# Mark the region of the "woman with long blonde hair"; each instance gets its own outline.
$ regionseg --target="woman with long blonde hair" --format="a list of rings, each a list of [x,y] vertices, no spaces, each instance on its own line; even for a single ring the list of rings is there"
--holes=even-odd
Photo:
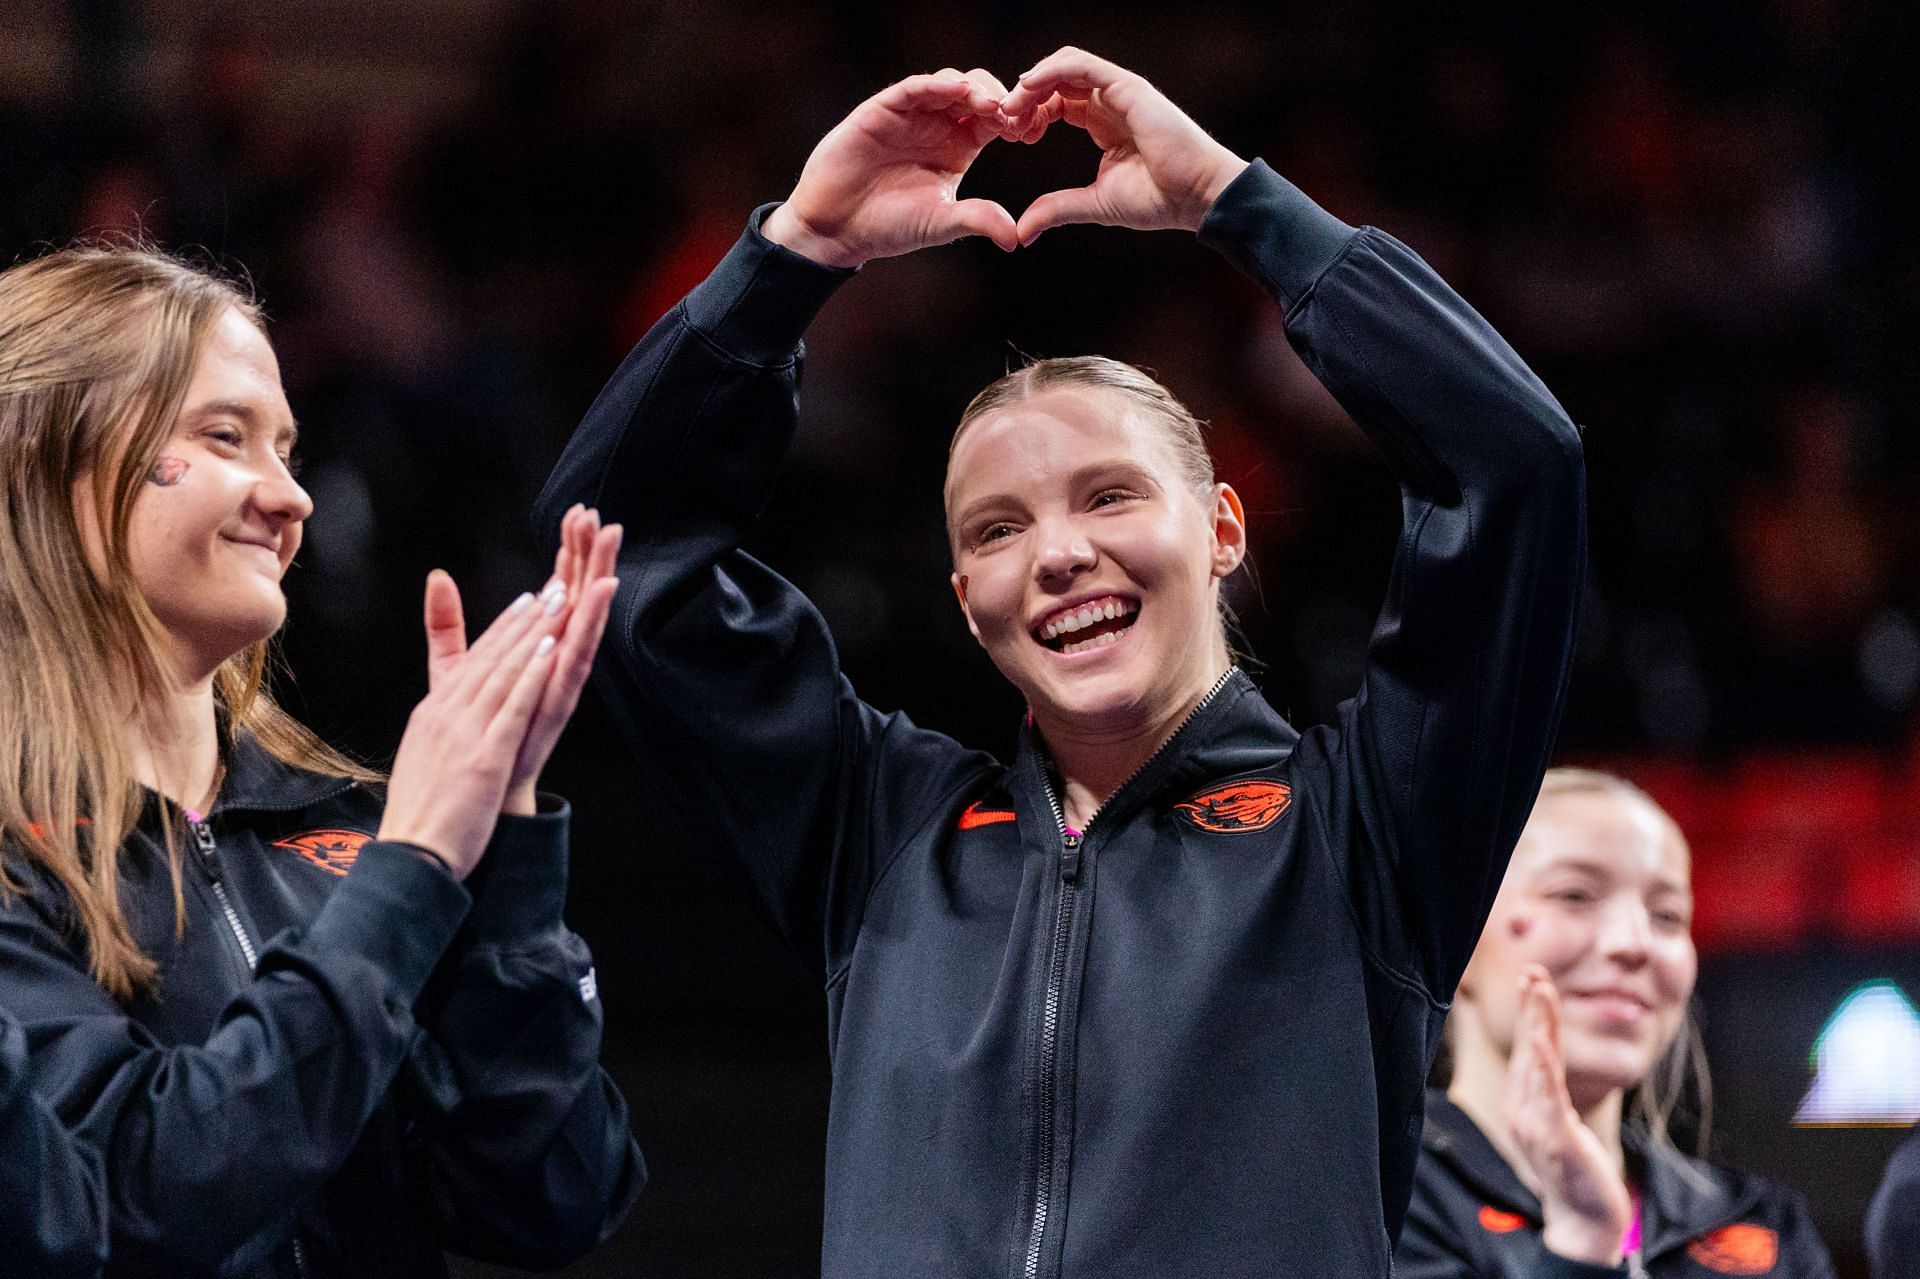
[[[563,927],[566,810],[535,795],[536,778],[574,706],[607,614],[618,535],[573,512],[553,582],[516,602],[468,649],[458,593],[444,573],[427,582],[428,694],[412,714],[388,781],[340,756],[278,708],[263,686],[270,640],[285,618],[282,583],[313,505],[293,475],[294,424],[259,308],[229,281],[148,250],[107,246],[59,251],[0,272],[0,1004],[22,1024],[30,1085],[104,1177],[111,1274],[303,1276],[438,1272],[442,1247],[527,1265],[578,1254],[607,1232],[643,1179],[618,1094],[597,1067],[600,1018],[585,947]]]
[[[1832,1279],[1831,1263],[1802,1201],[1779,1187],[1682,1154],[1669,1135],[1669,1118],[1692,1072],[1695,1092],[1705,1098],[1704,1055],[1687,1014],[1696,976],[1689,847],[1675,822],[1639,788],[1611,773],[1550,769],[1460,985],[1446,1030],[1453,1064],[1446,1093],[1431,1097],[1412,1203],[1394,1269],[1404,1279],[1687,1279],[1712,1274],[1774,1275],[1784,1279]]]

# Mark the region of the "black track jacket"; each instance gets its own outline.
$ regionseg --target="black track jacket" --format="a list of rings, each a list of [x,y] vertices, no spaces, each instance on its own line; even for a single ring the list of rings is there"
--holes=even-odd
[[[375,840],[382,800],[364,785],[287,768],[244,737],[234,744],[217,807],[199,827],[176,817],[185,854],[186,929],[178,936],[156,802],[122,856],[123,896],[136,939],[160,964],[155,988],[123,1007],[94,982],[62,893],[32,869],[8,863],[27,890],[0,903],[0,1002],[25,1029],[29,1081],[105,1180],[110,1276],[328,1278],[444,1275],[441,1248],[526,1266],[554,1266],[591,1248],[613,1228],[645,1180],[619,1093],[597,1065],[602,1017],[585,945],[564,927],[567,811],[500,820],[484,860],[463,886],[416,851]]]
[[[25,1036],[15,1021],[0,1009],[0,1276],[44,1276],[48,1279],[79,1279],[96,1274],[106,1259],[106,1215],[102,1182],[97,1161],[75,1142],[44,1103],[31,1092],[28,1081]]]
[[[1346,227],[1258,161],[1222,194],[1200,233],[1285,306],[1290,340],[1384,451],[1405,490],[1405,526],[1363,687],[1333,725],[1297,734],[1235,670],[1078,839],[1067,839],[1031,734],[1010,767],[861,702],[844,681],[823,620],[791,585],[739,549],[767,499],[796,425],[800,334],[847,274],[771,246],[753,226],[710,277],[650,331],[600,395],[550,479],[537,516],[549,533],[576,500],[627,526],[603,686],[646,767],[705,817],[712,842],[744,864],[785,935],[816,965],[828,992],[832,1075],[823,1270],[828,1277],[1064,1276],[1080,1279],[1174,1279],[1178,1276],[1384,1276],[1412,1177],[1425,1072],[1445,1008],[1537,790],[1561,706],[1583,569],[1583,472],[1576,430],[1511,349],[1409,250],[1381,232]]]
[[[1768,1276],[1772,1279],[1834,1279],[1832,1263],[1800,1198],[1770,1183],[1689,1158],[1667,1146],[1653,1146],[1627,1133],[1628,1162],[1642,1196],[1642,1249],[1618,1267],[1596,1266],[1559,1257],[1543,1247],[1541,1206],[1471,1119],[1440,1092],[1431,1093],[1413,1197],[1396,1256],[1396,1279],[1722,1279],[1726,1276]]]

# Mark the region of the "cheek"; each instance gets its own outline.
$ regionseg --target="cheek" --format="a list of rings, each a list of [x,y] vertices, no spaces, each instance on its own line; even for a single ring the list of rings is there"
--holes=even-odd
[[[1513,966],[1516,973],[1525,964],[1541,964],[1556,978],[1591,948],[1593,928],[1582,919],[1547,904],[1530,903],[1514,908],[1502,922],[1504,937],[1515,958]]]

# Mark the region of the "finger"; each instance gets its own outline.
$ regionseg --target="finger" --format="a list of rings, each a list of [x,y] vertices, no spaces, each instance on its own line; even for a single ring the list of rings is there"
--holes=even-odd
[[[1009,126],[1006,133],[1009,139],[1031,144],[1040,140],[1052,125],[1068,116],[1068,101],[1057,92],[1038,104],[1024,117],[1009,116]]]
[[[537,641],[541,622],[548,618],[544,608],[559,588],[550,582],[539,596],[524,592],[504,610],[472,646],[446,690],[450,701],[472,702],[489,680],[495,678],[502,663],[510,661],[516,647],[524,649]]]
[[[1006,96],[1002,108],[1010,115],[1022,115],[1033,105],[1058,92],[1071,96],[1085,97],[1096,91],[1111,91],[1127,84],[1133,75],[1119,66],[1078,48],[1066,47],[1043,59],[1021,77]]]
[[[1103,222],[1103,215],[1098,197],[1091,186],[1050,192],[1039,197],[1020,215],[1016,229],[1018,243],[1023,246],[1032,244],[1043,232],[1061,225]]]
[[[1010,251],[1018,247],[1019,241],[1014,219],[1000,204],[989,200],[968,198],[944,207],[935,216],[934,226],[930,227],[930,238],[936,243],[975,235],[986,236],[1001,248]]]
[[[573,528],[577,520],[584,514],[585,508],[583,504],[576,503],[573,507],[569,508],[561,522],[559,544],[556,553],[553,576],[565,581],[572,571]]]
[[[1000,109],[999,97],[990,93],[981,85],[951,69],[934,74],[909,77],[889,87],[873,99],[875,105],[897,112],[948,112],[958,108],[962,114],[995,115]]]
[[[463,608],[457,585],[445,570],[435,569],[429,574],[426,582],[423,608],[426,639],[429,690],[434,689],[453,669],[467,650]]]
[[[501,756],[517,752],[527,733],[527,728],[540,701],[555,659],[556,643],[552,635],[541,635],[532,649],[527,651],[497,703],[490,708],[484,731],[486,747],[489,753],[498,752]]]
[[[590,582],[572,615],[566,632],[560,641],[537,707],[518,750],[511,777],[517,782],[538,777],[575,708],[592,668],[618,586],[617,579],[606,577]]]
[[[537,606],[527,611],[532,615],[490,664],[480,685],[466,698],[471,711],[484,725],[494,717],[536,650],[550,651],[556,642],[554,619],[565,614],[547,612],[546,607],[561,594],[558,587],[550,587]]]

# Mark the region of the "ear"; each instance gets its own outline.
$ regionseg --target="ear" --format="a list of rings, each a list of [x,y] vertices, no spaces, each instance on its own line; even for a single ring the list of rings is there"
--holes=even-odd
[[[1243,505],[1233,487],[1223,482],[1216,484],[1212,514],[1212,543],[1211,566],[1214,578],[1226,578],[1244,562],[1247,549],[1247,528]]]
[[[950,582],[970,632],[977,641],[982,643],[979,630],[972,617],[967,596],[968,581],[966,577],[954,571],[950,576]]]

